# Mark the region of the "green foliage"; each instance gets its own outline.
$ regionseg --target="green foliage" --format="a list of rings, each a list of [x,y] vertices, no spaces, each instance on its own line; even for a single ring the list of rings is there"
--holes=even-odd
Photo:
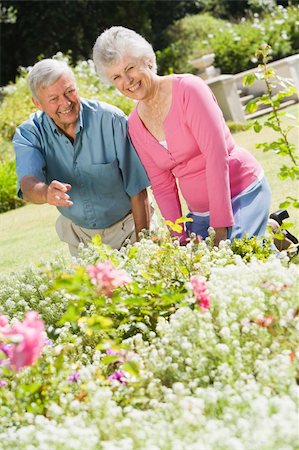
[[[3,98],[0,104],[0,132],[1,138],[10,142],[15,132],[16,126],[17,126],[29,117],[30,113],[36,111],[36,107],[33,105],[26,80],[27,71],[23,69],[15,84],[10,84],[2,90]]]
[[[227,21],[213,17],[207,13],[193,16],[188,16],[176,22],[168,28],[167,33],[170,44],[157,54],[160,72],[165,73],[190,71],[189,61],[195,58],[211,52],[215,53],[215,66],[221,69],[221,73],[230,73],[234,74],[255,67],[257,60],[253,56],[256,49],[260,47],[263,42],[268,42],[272,48],[271,58],[275,60],[298,53],[299,47],[298,7],[294,6],[286,8],[281,7],[271,8],[269,12],[260,16],[257,11],[253,16],[248,9],[248,16],[243,18],[239,22]]]
[[[113,445],[124,449],[123,442],[133,442],[135,448],[168,448],[171,436],[173,448],[189,448],[191,440],[202,447],[209,441],[211,449],[219,449],[219,439],[214,437],[220,425],[228,449],[237,442],[250,448],[252,437],[259,442],[260,429],[256,431],[257,419],[272,428],[262,449],[281,448],[286,444],[285,422],[289,426],[287,436],[291,449],[297,438],[296,377],[298,373],[298,348],[297,267],[282,256],[280,260],[273,255],[260,259],[261,243],[247,240],[235,244],[235,254],[228,242],[222,242],[218,249],[205,242],[191,242],[182,247],[172,239],[166,229],[158,229],[151,237],[141,237],[140,242],[117,251],[105,246],[97,239],[68,267],[56,260],[0,280],[0,312],[20,321],[26,311],[34,309],[39,312],[44,321],[48,339],[41,356],[35,363],[15,373],[2,361],[0,373],[0,437],[5,450],[36,448],[54,449],[95,448]],[[115,289],[111,296],[100,294],[101,282],[93,284],[87,270],[89,265],[108,260],[131,276],[133,282]],[[210,300],[208,309],[200,310],[197,300],[201,293],[192,288],[192,275],[198,275]],[[2,346],[1,359],[7,359]]]
[[[249,124],[246,122],[239,122],[227,121],[227,125],[230,130],[231,133],[237,133],[239,132],[248,130],[250,128],[250,124]]]
[[[178,73],[195,71],[189,63],[192,58],[199,57],[212,51],[211,47],[208,43],[208,36],[217,33],[217,29],[223,21],[215,18],[207,13],[198,15],[188,16],[181,20],[176,22],[167,29],[167,37],[170,43],[167,47],[160,51],[156,52],[159,73],[169,73],[176,72]]]
[[[0,161],[3,161],[8,158],[13,154],[12,147],[12,143],[9,141],[3,138],[1,134],[0,135]]]
[[[16,188],[16,184],[17,180],[15,168],[15,161],[11,160],[6,160],[1,162],[0,163],[0,213],[5,212],[23,205],[23,201],[17,197]]]
[[[246,70],[255,66],[255,61],[250,59],[253,53],[263,40],[262,32],[259,28],[253,27],[251,21],[245,21],[238,24],[225,23],[223,26],[220,26],[216,34],[209,39],[209,43],[215,54],[215,67],[219,67],[222,73],[230,73],[234,74]]]
[[[255,80],[264,80],[266,87],[266,93],[250,101],[246,106],[246,111],[252,113],[256,111],[259,105],[271,106],[272,112],[267,117],[266,121],[262,122],[257,119],[251,124],[257,134],[265,127],[270,128],[280,135],[277,139],[271,142],[263,142],[256,145],[257,148],[261,148],[264,152],[272,151],[282,157],[287,157],[291,161],[291,165],[282,164],[278,175],[281,180],[289,178],[294,181],[299,181],[299,158],[296,152],[296,146],[288,141],[288,134],[295,127],[290,125],[284,128],[281,118],[285,115],[285,111],[279,111],[281,101],[295,93],[296,91],[290,80],[277,76],[274,67],[268,67],[269,58],[271,53],[271,47],[267,44],[263,44],[260,49],[256,51],[256,57],[261,60],[257,70],[254,74],[246,75],[243,81],[244,85],[252,85]],[[284,207],[291,204],[298,209],[298,200],[289,198],[279,206]],[[281,90],[274,95],[273,91],[278,86]]]
[[[261,239],[257,237],[253,237],[249,238],[245,236],[244,238],[240,239],[235,239],[232,241],[231,248],[234,253],[240,255],[244,260],[248,262],[254,257],[262,261],[266,261],[269,257],[273,250],[272,249],[271,244],[272,240],[268,239]]]
[[[222,249],[213,248],[211,238],[201,243],[191,241],[184,250],[178,244],[176,240],[172,240],[167,232],[164,236],[159,238],[155,236],[143,238],[139,246],[129,247],[119,254],[95,239],[89,249],[83,251],[82,256],[93,250],[93,256],[87,258],[94,263],[103,261],[112,260],[116,267],[125,268],[133,277],[133,282],[114,290],[111,299],[107,299],[106,295],[98,291],[85,269],[86,259],[81,260],[73,272],[61,273],[53,277],[53,288],[48,292],[67,292],[71,297],[71,301],[58,324],[71,323],[74,330],[78,323],[84,326],[85,332],[96,335],[101,348],[108,342],[118,343],[141,332],[145,339],[149,338],[151,332],[155,332],[160,317],[166,319],[179,308],[188,306],[194,309],[194,298],[188,296],[186,282],[196,271],[195,267],[199,267],[205,260],[206,267],[201,268],[203,274],[209,278],[207,259],[209,257],[211,267],[218,264],[225,265],[234,262],[235,255],[241,256],[244,261],[248,262],[253,258],[266,262],[273,252],[270,243],[270,239],[262,239],[257,237],[234,240],[231,245],[222,243]],[[169,224],[175,231],[178,224]],[[145,250],[149,254],[144,258]],[[179,219],[180,224],[186,220]]]
[[[133,0],[114,0],[112,4],[108,1],[65,0],[55,2],[48,0],[27,2],[10,0],[2,0],[0,4],[1,32],[1,85],[15,79],[15,74],[19,65],[27,66],[32,64],[42,53],[46,58],[60,51],[65,53],[72,49],[72,61],[75,65],[78,61],[90,58],[93,44],[100,33],[107,28],[114,25],[122,25],[135,30],[149,38],[156,49],[164,45],[164,32],[169,24],[189,13],[194,13],[202,10],[197,0],[168,0],[158,1],[146,0],[137,2]]]

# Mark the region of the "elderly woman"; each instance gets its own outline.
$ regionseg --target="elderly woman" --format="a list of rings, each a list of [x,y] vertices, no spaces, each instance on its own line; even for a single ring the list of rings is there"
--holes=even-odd
[[[132,30],[117,26],[104,31],[98,38],[93,48],[93,57],[98,73],[103,80],[112,84],[124,95],[136,101],[136,105],[129,118],[129,133],[132,141],[149,177],[156,201],[164,218],[173,221],[182,216],[182,211],[178,186],[189,210],[188,216],[194,220],[186,224],[186,229],[179,235],[182,244],[192,232],[204,238],[208,236],[208,228],[213,227],[215,231],[215,244],[222,240],[265,234],[268,219],[271,196],[268,184],[261,166],[253,156],[235,143],[226,124],[221,111],[211,90],[199,77],[189,74],[175,74],[164,76],[158,76],[155,56],[152,46],[141,36]]]

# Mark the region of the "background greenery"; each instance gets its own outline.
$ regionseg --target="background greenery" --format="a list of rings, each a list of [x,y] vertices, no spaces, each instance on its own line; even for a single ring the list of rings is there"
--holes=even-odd
[[[299,52],[299,38],[298,5],[286,8],[278,7],[262,14],[250,12],[239,21],[218,18],[209,13],[189,15],[173,23],[167,28],[166,34],[171,44],[157,52],[158,65],[161,73],[193,71],[194,70],[188,61],[211,52],[215,54],[215,66],[221,69],[222,73],[234,74],[255,67],[257,63],[255,56],[256,49],[260,47],[262,43],[267,42],[271,47],[271,59],[276,60]]]
[[[248,52],[248,45],[254,45],[264,31],[264,40],[270,34],[264,30],[259,31],[251,23],[272,13],[276,13],[277,6],[297,5],[297,0],[174,0],[105,0],[46,0],[40,1],[0,0],[0,39],[1,45],[0,60],[0,85],[5,85],[10,81],[14,81],[19,66],[26,67],[35,63],[39,56],[50,57],[59,51],[66,53],[71,49],[73,63],[90,58],[92,47],[97,37],[104,29],[113,25],[123,25],[134,29],[150,40],[156,51],[166,49],[161,62],[161,70],[168,70],[168,66],[173,67],[181,63],[175,59],[179,53],[180,59],[184,51],[184,40],[185,38],[185,53],[189,51],[190,44],[197,46],[213,32],[214,27],[210,28],[205,24],[206,18],[199,21],[191,31],[188,23],[184,24],[178,23],[173,30],[170,26],[187,15],[207,13],[216,18],[231,23],[232,27],[241,38],[237,45],[229,29],[210,39],[209,45],[215,46],[217,56],[216,61],[226,71],[226,62],[220,54],[236,52],[249,62],[253,53]],[[274,41],[283,44],[280,50],[275,51],[275,58],[294,53],[298,50],[298,40],[292,41],[293,34],[299,31],[294,21],[285,21],[281,27],[286,32],[280,37],[276,31],[277,23],[273,31]],[[237,23],[245,16],[249,21],[239,27]],[[226,52],[223,40],[224,32],[228,48]],[[273,21],[270,16],[270,26]]]

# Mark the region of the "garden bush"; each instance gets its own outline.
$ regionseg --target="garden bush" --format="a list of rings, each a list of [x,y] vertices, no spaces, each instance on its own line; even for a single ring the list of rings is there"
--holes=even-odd
[[[25,203],[17,196],[16,187],[17,183],[17,179],[15,167],[15,161],[11,159],[8,159],[0,162],[0,213],[5,212],[23,205]]]
[[[233,252],[229,242],[222,242],[219,248],[213,248],[213,234],[204,242],[191,242],[182,248],[164,229],[158,229],[156,233],[118,251],[105,246],[97,239],[87,248],[83,249],[70,267],[59,259],[1,279],[0,297],[0,351],[2,362],[0,369],[0,437],[3,450],[57,449],[72,450],[145,449],[267,450],[295,449],[297,445],[297,412],[298,402],[296,381],[299,367],[297,340],[298,325],[297,284],[297,268],[283,252],[280,259],[273,254],[258,260],[257,242],[253,244],[251,257],[243,258]],[[23,360],[18,371],[10,366],[23,333],[26,339],[29,316],[25,313],[33,309],[40,313],[47,335],[40,358],[29,362]],[[42,326],[31,316],[31,325],[36,324],[37,341],[42,342]],[[19,341],[12,339],[18,329]]]
[[[170,45],[158,53],[159,69],[161,73],[178,72],[190,72],[189,60],[211,52],[215,53],[215,66],[221,69],[221,73],[229,73],[233,74],[247,70],[256,66],[257,61],[254,56],[256,49],[260,47],[263,42],[267,42],[272,48],[271,60],[276,60],[299,52],[298,5],[286,8],[279,6],[274,11],[260,17],[258,13],[243,19],[237,23],[227,22],[221,19],[217,19],[207,14],[186,17],[171,25],[168,30]]]

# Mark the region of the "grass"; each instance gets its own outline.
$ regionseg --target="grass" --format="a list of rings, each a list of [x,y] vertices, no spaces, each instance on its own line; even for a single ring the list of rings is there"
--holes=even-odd
[[[61,242],[58,237],[55,230],[55,222],[58,215],[56,208],[48,205],[35,205],[31,204],[2,214],[0,214],[0,247],[1,251],[0,262],[0,273],[10,273],[14,271],[18,271],[31,264],[35,264],[44,259],[53,259],[58,252],[69,257],[67,244]]]
[[[0,274],[10,273],[14,271],[18,271],[30,264],[35,264],[44,259],[54,258],[57,253],[62,254],[69,259],[68,246],[61,242],[56,234],[55,227],[55,222],[58,215],[56,208],[46,205],[28,205],[23,207],[0,215]],[[251,130],[234,134],[234,138],[237,143],[252,152],[262,165],[271,187],[272,193],[272,211],[276,210],[287,195],[298,198],[298,183],[290,180],[282,181],[278,178],[277,174],[281,165],[289,163],[288,159],[279,157],[271,152],[264,153],[254,147],[256,143],[265,141],[270,142],[277,138],[276,133],[267,128],[258,134]],[[296,225],[290,231],[298,237],[299,231],[299,211],[288,207],[291,221]],[[293,129],[290,135],[291,142],[298,142],[298,130]],[[298,115],[298,104],[288,108],[287,113]],[[290,124],[294,125],[294,121],[290,120]]]

